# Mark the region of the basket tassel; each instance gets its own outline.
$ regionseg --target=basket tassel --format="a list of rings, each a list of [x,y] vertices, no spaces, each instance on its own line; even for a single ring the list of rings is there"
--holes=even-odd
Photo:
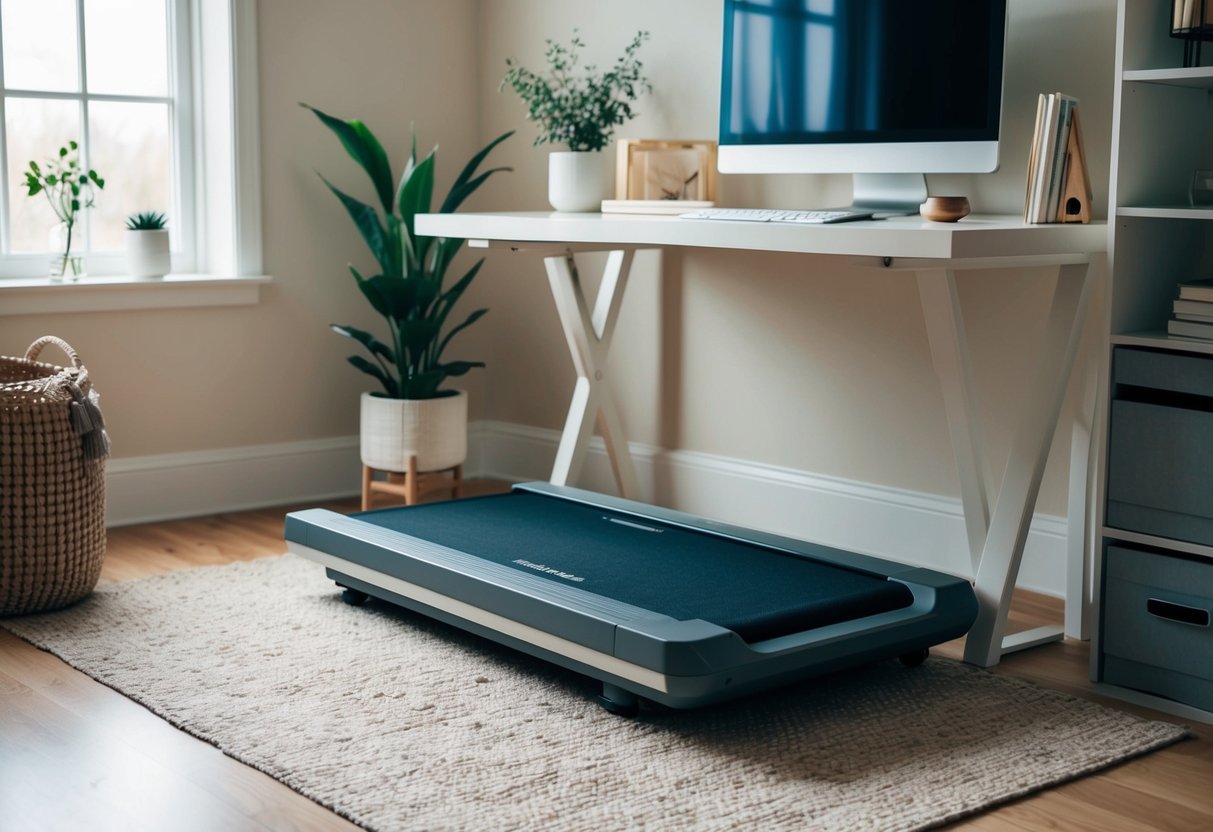
[[[100,459],[106,457],[110,450],[110,441],[105,430],[104,418],[93,394],[85,395],[76,384],[71,384],[70,389],[73,399],[70,405],[70,418],[73,429],[81,438],[83,451],[85,459]]]

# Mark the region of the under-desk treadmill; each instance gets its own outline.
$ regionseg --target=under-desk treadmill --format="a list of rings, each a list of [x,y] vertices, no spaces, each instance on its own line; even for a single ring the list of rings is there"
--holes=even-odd
[[[719,523],[679,512],[549,483],[528,483],[505,494],[344,515],[316,508],[288,514],[284,531],[290,550],[322,564],[355,605],[370,596],[419,612],[603,681],[602,705],[613,712],[635,713],[639,697],[677,708],[693,707],[854,665],[898,656],[911,665],[925,657],[928,647],[965,634],[976,618],[976,598],[967,580],[929,570]]]

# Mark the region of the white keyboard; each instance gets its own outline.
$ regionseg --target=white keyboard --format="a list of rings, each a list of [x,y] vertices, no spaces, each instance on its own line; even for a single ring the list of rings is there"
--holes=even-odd
[[[715,208],[694,211],[680,214],[680,218],[731,221],[789,223],[804,224],[818,224],[870,219],[874,216],[874,212],[852,209],[810,210],[743,209],[725,208]]]

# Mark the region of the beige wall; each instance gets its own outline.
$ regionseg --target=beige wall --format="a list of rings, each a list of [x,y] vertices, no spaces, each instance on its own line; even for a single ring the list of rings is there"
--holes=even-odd
[[[371,260],[340,205],[313,172],[320,170],[341,187],[370,199],[369,186],[329,131],[296,103],[302,100],[338,115],[362,118],[376,131],[400,171],[408,144],[409,120],[417,121],[420,148],[443,142],[441,178],[448,183],[476,144],[475,3],[471,0],[349,0],[258,0],[264,270],[275,279],[256,306],[50,315],[0,316],[3,353],[16,352],[41,333],[61,334],[80,351],[99,386],[117,458],[357,434],[357,393],[366,388],[361,375],[343,362],[351,344],[328,331],[330,321],[372,326],[376,320],[352,284],[345,262],[369,267]]]
[[[505,129],[520,128],[498,158],[518,168],[477,195],[473,208],[545,208],[546,149],[529,146],[534,134],[515,95],[497,90],[507,55],[538,65],[546,37],[564,39],[579,25],[595,59],[612,61],[638,27],[653,32],[642,54],[656,90],[621,136],[712,137],[715,132],[720,4],[706,0],[347,0],[258,0],[265,271],[275,278],[260,304],[252,307],[0,317],[3,352],[11,354],[45,331],[63,335],[83,353],[102,391],[118,458],[356,434],[357,394],[368,386],[344,361],[348,346],[326,330],[329,322],[377,323],[345,272],[345,261],[370,262],[345,215],[312,172],[321,169],[343,188],[362,189],[361,176],[322,125],[296,105],[300,100],[370,123],[400,167],[410,118],[417,123],[423,148],[440,140],[443,184],[480,144]],[[914,289],[903,277],[867,273],[825,259],[694,251],[642,256],[623,313],[611,370],[624,398],[623,419],[630,439],[670,448],[684,448],[940,494],[957,494],[951,454]],[[1100,0],[1013,0],[1008,50],[1007,125],[1001,173],[979,177],[931,177],[932,191],[968,193],[980,211],[1018,211],[1037,91],[1060,89],[1081,97],[1098,212],[1105,212],[1115,4]],[[487,359],[491,366],[470,378],[473,416],[548,428],[560,428],[574,377],[540,265],[519,257],[494,253],[467,305],[489,305],[492,313],[461,340],[459,357]],[[1048,276],[995,273],[964,278],[962,293],[994,444],[1004,452],[1049,285]],[[724,177],[719,196],[729,204],[821,206],[847,198],[844,178],[806,177]],[[1058,468],[1065,449],[1052,462],[1041,509],[1065,514]]]
[[[958,494],[956,475],[915,288],[905,276],[877,274],[825,259],[688,249],[636,268],[611,361],[612,379],[624,393],[623,420],[628,438],[668,448],[684,448],[927,492]],[[639,104],[640,117],[620,130],[621,137],[714,137],[716,127],[720,29],[719,4],[700,0],[618,0],[609,4],[550,0],[485,0],[479,5],[483,134],[518,125],[525,139],[508,148],[518,186],[491,196],[492,207],[545,209],[545,148],[527,146],[536,134],[515,94],[497,91],[507,55],[540,66],[545,38],[567,40],[574,26],[580,27],[591,60],[612,61],[638,27],[653,33],[641,54],[655,91]],[[1059,89],[1080,97],[1099,214],[1106,213],[1115,5],[1099,0],[1065,3],[1013,0],[1009,24],[1004,140],[1001,171],[991,176],[929,176],[931,193],[967,193],[979,212],[1019,212],[1037,93]],[[493,256],[484,291],[496,313],[480,335],[501,345],[487,378],[489,416],[506,421],[559,428],[573,377],[538,262],[505,254]],[[996,272],[962,277],[961,296],[974,344],[974,362],[1000,471],[1052,284],[1050,274]],[[718,196],[724,204],[817,208],[849,199],[848,180],[831,176],[723,177]],[[1042,495],[1042,511],[1065,515],[1063,468],[1069,443],[1058,441]]]

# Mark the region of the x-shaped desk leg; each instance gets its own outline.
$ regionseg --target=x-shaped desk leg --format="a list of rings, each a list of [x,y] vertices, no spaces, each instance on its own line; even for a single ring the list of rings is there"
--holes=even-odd
[[[591,313],[572,253],[544,258],[545,265],[558,313],[578,375],[550,481],[563,486],[578,476],[596,420],[622,497],[637,497],[636,477],[616,405],[607,381],[606,363],[634,253],[630,249],[609,251],[594,309]]]
[[[1061,630],[1042,628],[1004,638],[1007,615],[1049,450],[1061,410],[1080,339],[1084,314],[1094,282],[1095,263],[1072,263],[1061,265],[1032,384],[1024,394],[1024,409],[1013,438],[1007,466],[991,512],[989,500],[989,478],[964,330],[952,269],[922,269],[917,276],[935,367],[940,379],[961,482],[962,500],[979,604],[978,617],[966,640],[965,661],[987,667],[998,663],[1002,653],[1061,638]],[[1070,592],[1071,602],[1079,594]]]

